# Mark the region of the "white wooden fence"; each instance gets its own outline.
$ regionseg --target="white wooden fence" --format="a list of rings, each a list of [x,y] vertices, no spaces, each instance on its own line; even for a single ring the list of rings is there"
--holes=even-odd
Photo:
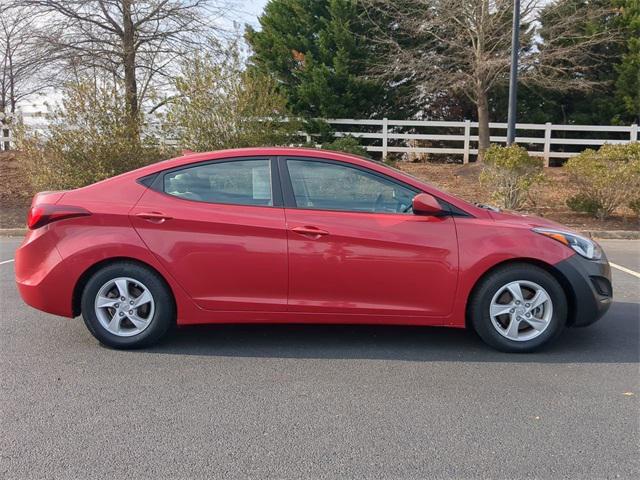
[[[49,113],[45,111],[36,111],[34,112],[21,112],[14,115],[0,113],[0,151],[4,150],[8,150],[15,147],[13,137],[12,125],[14,120],[21,119],[28,127],[45,132],[49,121],[48,118]]]
[[[384,159],[390,153],[461,155],[464,163],[468,163],[471,155],[477,155],[478,130],[478,122],[467,121],[438,121],[392,120],[386,118],[378,120],[332,119],[325,120],[336,129],[335,136],[352,136],[364,140],[365,148],[371,152],[381,152]],[[598,147],[604,144],[628,143],[638,141],[638,125],[623,126],[573,125],[518,123],[516,127],[516,143],[526,146],[531,155],[544,157],[545,166],[549,166],[551,158],[567,158],[576,155],[586,147]],[[491,134],[490,139],[491,143],[506,143],[507,123],[490,123]],[[568,137],[564,132],[568,132],[574,137]],[[576,138],[576,132],[580,132]]]
[[[327,119],[326,122],[333,126],[337,137],[352,136],[359,139],[368,152],[380,152],[384,159],[391,153],[457,155],[461,156],[463,163],[468,163],[472,155],[477,155],[478,123],[467,120],[461,121],[392,120],[384,118],[380,119]],[[526,147],[531,155],[542,156],[545,161],[545,166],[549,166],[551,158],[565,159],[577,154],[586,147],[596,148],[606,143],[626,143],[638,141],[638,125],[623,126],[573,125],[518,123],[516,127],[516,142]],[[507,123],[490,123],[491,143],[506,143]],[[46,129],[46,113],[21,113],[25,123],[40,129]],[[0,149],[12,145],[11,131],[2,125],[3,117],[0,113]],[[306,135],[309,141],[313,137]]]

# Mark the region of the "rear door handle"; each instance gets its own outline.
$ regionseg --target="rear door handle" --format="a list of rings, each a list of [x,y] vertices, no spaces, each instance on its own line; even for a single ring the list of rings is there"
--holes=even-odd
[[[160,212],[142,212],[136,214],[136,216],[153,223],[162,223],[167,220],[171,220],[173,218]]]
[[[313,226],[298,226],[300,227],[295,227],[290,230],[296,233],[310,238],[317,239],[330,233],[326,231]]]

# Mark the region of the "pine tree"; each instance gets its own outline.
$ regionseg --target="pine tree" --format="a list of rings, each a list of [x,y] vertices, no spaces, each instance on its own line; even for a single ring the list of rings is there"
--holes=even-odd
[[[247,26],[246,39],[254,51],[249,61],[251,67],[274,77],[279,83],[293,113],[305,116],[331,118],[342,117],[359,118],[383,115],[391,102],[383,83],[367,76],[367,68],[373,54],[372,47],[366,43],[367,23],[361,16],[362,12],[356,0],[270,0],[260,18],[260,31]]]
[[[640,0],[620,0],[619,2],[621,13],[621,22],[626,40],[626,51],[622,57],[621,63],[616,68],[618,75],[615,86],[617,95],[625,109],[625,113],[635,122],[640,122]]]

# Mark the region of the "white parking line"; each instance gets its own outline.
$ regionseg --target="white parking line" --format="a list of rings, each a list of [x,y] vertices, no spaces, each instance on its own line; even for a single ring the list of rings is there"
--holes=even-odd
[[[609,261],[610,266],[621,271],[633,276],[640,278],[640,273],[634,271],[623,266],[615,264],[616,263],[610,262]]]
[[[14,262],[14,259],[10,259],[5,261],[0,261],[0,265],[8,264],[9,263]]]

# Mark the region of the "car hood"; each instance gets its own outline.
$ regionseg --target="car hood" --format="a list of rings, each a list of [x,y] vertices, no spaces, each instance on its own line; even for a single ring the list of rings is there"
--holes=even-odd
[[[522,214],[517,212],[505,210],[501,210],[499,211],[489,211],[490,216],[497,222],[502,222],[521,225],[522,226],[527,226],[532,228],[539,227],[551,228],[576,233],[573,229],[561,224],[544,218],[533,215]]]

